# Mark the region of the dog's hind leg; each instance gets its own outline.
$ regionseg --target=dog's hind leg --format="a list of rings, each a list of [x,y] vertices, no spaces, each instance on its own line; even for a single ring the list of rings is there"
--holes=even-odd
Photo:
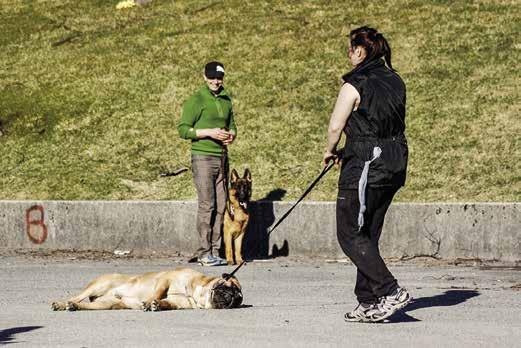
[[[66,310],[70,311],[85,310],[106,310],[129,309],[133,309],[128,306],[125,302],[120,299],[116,298],[103,297],[99,298],[93,302],[77,302],[79,303],[71,302],[67,302],[66,306]]]
[[[64,302],[60,302],[56,301],[51,304],[51,308],[55,311],[66,310],[70,310],[70,303],[78,303],[82,301],[87,298],[94,298],[97,296],[93,296],[93,291],[95,287],[96,286],[94,281],[93,281],[79,294],[71,298],[70,298]]]
[[[51,306],[52,310],[57,311],[62,311],[66,310],[66,305],[68,305],[64,302],[60,302],[56,301],[54,302],[52,302]]]
[[[78,295],[68,300],[70,302],[80,302],[87,298],[94,300],[106,294],[111,290],[119,286],[128,281],[131,276],[119,274],[108,274],[99,277],[94,280],[88,284],[82,292]]]
[[[81,293],[69,299],[64,302],[54,302],[51,304],[51,308],[56,311],[65,310],[67,309],[67,303],[79,303],[84,300],[88,298],[92,302],[98,298],[106,294],[110,290],[115,287],[118,286],[127,280],[129,276],[118,274],[111,274],[109,275],[104,275],[97,278],[91,282],[85,287]]]

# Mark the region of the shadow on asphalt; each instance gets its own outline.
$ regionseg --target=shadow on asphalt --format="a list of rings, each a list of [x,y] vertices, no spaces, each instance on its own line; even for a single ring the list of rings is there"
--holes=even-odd
[[[404,308],[404,309],[389,317],[387,323],[417,322],[421,320],[415,318],[407,313],[419,309],[432,307],[455,306],[464,302],[469,299],[480,295],[479,291],[473,290],[463,290],[459,289],[457,290],[449,290],[441,294],[429,297],[422,297],[417,299],[413,299],[411,303]]]
[[[243,247],[244,255],[247,260],[262,259],[271,259],[289,255],[289,244],[286,239],[281,246],[274,244],[270,254],[270,234],[269,229],[276,221],[276,219],[273,202],[282,200],[286,193],[286,190],[278,188],[271,191],[264,197],[250,204],[250,220],[247,227],[247,231],[244,238]]]
[[[27,332],[38,329],[43,328],[43,326],[26,326],[24,327],[15,327],[7,329],[1,330],[0,333],[0,344],[5,344],[18,343],[20,342],[15,341],[15,335]]]

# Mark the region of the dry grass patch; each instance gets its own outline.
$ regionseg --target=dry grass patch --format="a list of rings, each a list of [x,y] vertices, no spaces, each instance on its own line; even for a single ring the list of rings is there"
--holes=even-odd
[[[233,96],[240,136],[230,149],[232,166],[240,171],[249,166],[254,176],[254,199],[261,199],[276,189],[286,190],[285,200],[296,199],[319,173],[329,115],[338,92],[339,78],[347,69],[345,35],[356,26],[370,23],[388,36],[394,52],[392,61],[408,85],[407,133],[410,146],[410,167],[407,185],[397,198],[402,201],[517,201],[521,200],[519,59],[520,3],[513,1],[433,1],[395,0],[381,3],[313,1],[295,2],[261,1],[256,2],[154,1],[148,6],[116,11],[117,1],[30,1],[4,0],[0,9],[0,131],[0,195],[4,199],[195,199],[190,171],[175,177],[159,178],[159,173],[190,165],[189,143],[178,138],[176,127],[183,101],[201,85],[202,65],[213,58],[224,62],[228,71],[226,82]],[[316,201],[335,199],[337,172],[329,174],[309,196]]]

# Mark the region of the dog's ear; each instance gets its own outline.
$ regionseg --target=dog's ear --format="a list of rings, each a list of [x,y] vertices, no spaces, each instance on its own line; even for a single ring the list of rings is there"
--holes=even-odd
[[[250,182],[252,181],[251,174],[250,170],[247,168],[246,168],[244,173],[243,178]]]
[[[231,183],[235,183],[238,180],[239,176],[236,170],[234,169],[233,168],[230,176],[230,181]]]

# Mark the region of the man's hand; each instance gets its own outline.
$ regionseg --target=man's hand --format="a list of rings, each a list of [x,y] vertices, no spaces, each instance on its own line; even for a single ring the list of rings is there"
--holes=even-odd
[[[209,137],[216,140],[223,141],[223,142],[229,139],[230,134],[231,133],[227,131],[219,128],[212,128],[210,129],[200,129],[196,130],[196,134],[198,138],[202,138]]]
[[[223,145],[225,145],[226,146],[231,144],[235,139],[235,133],[233,131],[229,131],[228,134],[228,138],[225,140],[223,140]]]

